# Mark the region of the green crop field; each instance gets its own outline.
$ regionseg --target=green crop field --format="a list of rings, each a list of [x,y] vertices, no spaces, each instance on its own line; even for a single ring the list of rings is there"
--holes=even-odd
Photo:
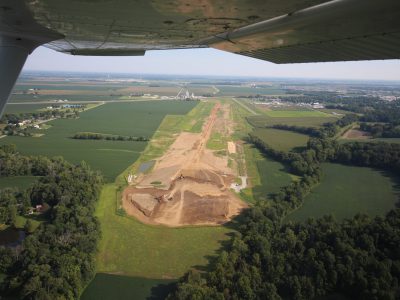
[[[291,125],[301,126],[308,127],[319,127],[323,124],[329,122],[333,122],[338,120],[338,118],[325,114],[325,116],[301,117],[271,117],[264,115],[250,116],[247,118],[250,124],[255,127],[262,127],[274,125],[278,124]]]
[[[319,111],[313,110],[268,110],[270,111],[265,111],[265,114],[270,117],[277,118],[302,118],[321,117],[325,117],[330,116],[327,114]]]
[[[306,146],[308,139],[309,141],[309,136],[302,134],[294,132],[289,131],[270,128],[256,128],[253,132],[253,134],[261,139],[271,147],[278,150],[287,151],[292,150],[293,148]]]
[[[5,113],[21,113],[34,112],[47,107],[51,104],[8,104],[5,109]]]
[[[324,176],[321,183],[314,189],[306,199],[302,207],[288,216],[286,220],[302,221],[310,217],[320,217],[327,214],[333,214],[338,220],[351,217],[358,213],[365,213],[373,216],[378,215],[382,215],[394,207],[398,199],[399,192],[397,187],[398,183],[397,178],[392,178],[380,171],[374,169],[325,163],[323,167]]]
[[[95,277],[91,283],[81,296],[81,300],[92,300],[97,299],[108,300],[112,300],[116,299],[121,300],[129,300],[133,299],[137,300],[154,299],[152,300],[164,299],[172,289],[172,284],[176,280],[160,279],[149,279],[145,278],[124,276],[99,273]]]
[[[177,278],[185,273],[190,267],[205,266],[209,263],[209,256],[215,255],[217,250],[221,248],[221,241],[225,241],[232,230],[223,226],[172,228],[161,226],[152,226],[143,224],[131,217],[120,216],[116,214],[116,188],[114,184],[108,184],[103,188],[96,212],[102,226],[102,237],[99,247],[99,253],[97,257],[97,272],[102,273],[111,273],[149,278]]]
[[[109,103],[81,113],[79,119],[60,119],[48,122],[52,127],[46,130],[39,130],[44,136],[38,137],[16,137],[12,136],[0,139],[0,145],[13,143],[21,153],[36,155],[57,156],[61,155],[67,160],[74,163],[78,163],[84,160],[94,169],[99,170],[104,174],[107,180],[111,181],[127,167],[137,159],[146,146],[147,142],[136,142],[96,140],[78,140],[69,138],[77,132],[84,131],[127,136],[140,136],[151,137],[165,116],[169,114],[185,114],[193,108],[197,102],[160,101],[161,102],[150,102],[126,103]]]
[[[17,176],[13,177],[0,177],[0,189],[10,187],[14,187],[22,189],[24,189],[28,187],[37,180],[38,180],[38,177],[32,176]]]
[[[284,165],[278,162],[264,156],[256,149],[253,148],[252,151],[254,151],[254,158],[257,170],[259,176],[258,180],[253,177],[252,182],[253,185],[252,189],[252,193],[255,200],[267,200],[271,194],[279,192],[280,188],[288,185],[292,180],[293,176],[288,173]]]
[[[45,95],[21,94],[13,95],[11,97],[9,103],[34,103],[38,104],[41,102],[48,102],[47,106],[51,104],[58,104],[53,101],[62,99],[65,100],[77,102],[84,101],[96,101],[94,102],[106,101],[119,100],[121,96],[99,95],[92,95],[88,94],[84,95],[80,94],[73,95],[69,94]]]

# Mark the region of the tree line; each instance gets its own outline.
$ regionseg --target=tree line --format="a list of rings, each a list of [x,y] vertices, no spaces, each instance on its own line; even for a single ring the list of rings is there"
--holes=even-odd
[[[18,113],[8,113],[4,114],[0,120],[1,123],[6,124],[12,124],[17,125],[25,120],[46,120],[54,118],[64,118],[73,116],[75,117],[79,116],[78,110],[74,110],[68,109],[66,110],[55,109],[51,110],[47,110],[38,112]]]
[[[94,216],[95,205],[102,183],[102,178],[99,173],[93,171],[83,162],[79,165],[72,165],[60,157],[50,159],[45,157],[25,156],[18,153],[14,146],[1,146],[0,151],[0,176],[37,175],[43,176],[38,181],[25,191],[18,193],[11,191],[1,191],[1,197],[6,193],[12,194],[0,202],[1,208],[13,206],[23,210],[24,204],[20,207],[19,203],[25,203],[32,206],[39,204],[48,205],[50,209],[45,222],[41,224],[38,228],[23,241],[22,247],[14,248],[0,247],[0,272],[7,276],[0,285],[1,295],[16,297],[20,299],[78,299],[82,290],[95,274],[95,256],[97,242],[100,236],[100,230],[98,221]]]
[[[86,132],[77,132],[79,133],[75,133],[72,137],[74,139],[95,140],[101,140],[122,141],[149,141],[148,137],[138,136],[140,137],[128,136],[115,135],[107,134],[96,133]]]
[[[362,122],[364,123],[360,123],[360,129],[364,131],[368,132],[375,138],[399,138],[400,136],[400,124],[394,123],[385,124],[379,123],[366,123]]]
[[[320,138],[311,138],[305,150],[299,153],[276,151],[254,135],[248,139],[264,154],[284,163],[301,178],[285,187],[269,201],[260,203],[242,213],[236,233],[225,250],[218,257],[210,272],[203,274],[192,270],[182,277],[169,299],[311,299],[333,295],[340,295],[355,299],[398,299],[400,295],[400,253],[397,248],[400,241],[400,210],[395,208],[386,215],[373,218],[363,215],[359,215],[339,223],[330,215],[316,220],[311,218],[304,223],[285,222],[284,217],[303,203],[305,196],[321,178],[320,163],[326,161],[379,168],[400,174],[400,145],[384,143],[360,143],[338,144],[334,139]]]

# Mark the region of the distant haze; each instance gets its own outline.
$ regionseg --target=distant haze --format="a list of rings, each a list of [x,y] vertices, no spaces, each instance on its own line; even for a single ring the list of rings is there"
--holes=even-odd
[[[302,78],[343,79],[378,80],[400,80],[400,60],[372,61],[325,63],[297,64],[280,65],[212,49],[175,50],[153,51],[148,51],[144,57],[99,57],[73,56],[56,52],[40,46],[29,58],[23,70],[58,71],[74,71],[120,73],[165,74],[186,75],[210,75],[233,76],[279,77]]]

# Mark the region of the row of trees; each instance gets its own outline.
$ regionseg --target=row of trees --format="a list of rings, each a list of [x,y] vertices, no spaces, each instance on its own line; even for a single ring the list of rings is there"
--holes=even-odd
[[[94,256],[96,252],[96,247],[100,234],[99,224],[94,215],[95,203],[98,197],[103,178],[99,174],[94,172],[84,163],[77,165],[70,164],[61,158],[47,159],[49,158],[23,156],[16,152],[15,147],[3,146],[0,150],[0,176],[33,174],[42,176],[33,186],[25,191],[20,199],[14,194],[5,199],[0,203],[2,208],[29,201],[29,205],[45,204],[50,206],[50,210],[44,223],[23,241],[22,247],[15,249],[0,247],[0,272],[5,273],[6,277],[1,285],[1,295],[17,297],[21,299],[77,299],[85,285],[93,277],[95,270]],[[16,169],[12,167],[16,162]]]
[[[7,124],[12,124],[17,125],[22,122],[28,120],[34,121],[41,120],[46,120],[54,118],[58,118],[79,117],[79,112],[75,109],[73,110],[69,109],[65,110],[57,109],[53,109],[51,110],[46,110],[38,112],[16,113],[8,113],[4,114],[0,120],[0,123]]]
[[[242,213],[238,232],[230,243],[228,248],[219,255],[212,271],[204,275],[192,270],[184,276],[177,285],[175,292],[170,295],[168,299],[311,299],[335,294],[349,297],[353,299],[398,299],[400,295],[400,253],[397,246],[400,241],[400,209],[394,209],[385,216],[372,219],[366,216],[358,215],[351,219],[338,224],[330,215],[317,220],[311,219],[303,224],[284,222],[284,218],[288,213],[302,204],[304,197],[321,178],[320,162],[327,161],[382,168],[400,173],[400,146],[384,143],[379,144],[355,143],[341,145],[331,139],[311,138],[306,149],[300,153],[286,153],[272,149],[257,137],[251,136],[250,141],[265,154],[288,165],[301,179],[284,188],[268,202],[261,202]]]
[[[106,134],[97,133],[85,132],[78,132],[71,137],[74,139],[95,140],[101,140],[122,141],[148,141],[150,140],[146,137],[140,136],[141,137],[127,136],[116,135]]]

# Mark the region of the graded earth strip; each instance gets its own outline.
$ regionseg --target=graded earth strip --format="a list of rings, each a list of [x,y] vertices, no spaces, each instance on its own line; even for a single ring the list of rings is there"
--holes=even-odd
[[[164,225],[174,227],[189,225],[216,225],[225,223],[240,212],[247,205],[230,190],[231,185],[237,177],[237,172],[228,166],[228,156],[215,155],[213,151],[206,148],[206,144],[214,130],[219,130],[218,113],[222,110],[221,118],[229,118],[229,111],[219,103],[216,103],[204,124],[201,133],[195,133],[183,132],[179,134],[174,142],[163,156],[159,158],[151,172],[137,178],[136,186],[130,186],[123,192],[123,207],[128,214],[134,216],[144,223]]]

